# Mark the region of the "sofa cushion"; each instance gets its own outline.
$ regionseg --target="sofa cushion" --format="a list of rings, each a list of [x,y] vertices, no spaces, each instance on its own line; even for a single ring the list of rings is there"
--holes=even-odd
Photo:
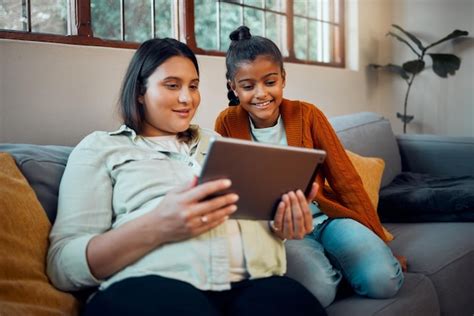
[[[382,180],[381,187],[387,186],[401,171],[401,160],[396,139],[391,128],[390,122],[383,117],[375,113],[366,112],[339,116],[329,119],[332,125],[345,148],[360,155],[370,157],[379,157],[383,159],[385,163],[385,169]]]
[[[459,221],[474,221],[474,176],[442,177],[416,173],[404,172],[398,175],[390,185],[380,191],[379,215],[382,220],[388,222],[418,222]]]
[[[397,315],[439,315],[439,306],[436,292],[432,283],[428,278],[421,274],[410,273],[406,273],[404,283],[399,292],[395,297],[388,299],[372,299],[355,295],[339,300],[337,300],[326,309],[328,316],[344,316],[349,315],[353,316],[382,315],[390,316]]]
[[[377,209],[379,198],[379,192],[380,186],[385,164],[383,160],[379,158],[373,157],[365,157],[354,153],[348,150],[346,152],[355,168],[361,178],[364,188],[368,194],[374,208]],[[384,227],[383,228],[384,232],[387,237],[389,241],[393,239],[393,237],[389,231]],[[326,183],[327,187],[326,189],[329,194],[333,194],[329,184]]]
[[[421,273],[429,277],[436,289],[440,303],[441,314],[458,315],[470,315],[474,310],[474,301],[469,293],[474,293],[474,283],[472,277],[472,270],[474,266],[474,223],[386,223],[387,228],[394,234],[395,238],[389,245],[393,252],[405,256],[408,261],[408,272]]]
[[[14,157],[19,168],[35,192],[39,201],[45,210],[51,223],[53,223],[56,216],[57,206],[57,199],[60,181],[72,147],[47,145],[15,144],[0,144],[0,152],[8,152]]]
[[[61,292],[53,287],[49,282],[45,273],[46,257],[49,233],[51,226],[45,214],[32,189],[16,165],[14,159],[8,154],[0,152],[0,289],[0,315],[75,315],[78,311],[78,304],[72,295]]]

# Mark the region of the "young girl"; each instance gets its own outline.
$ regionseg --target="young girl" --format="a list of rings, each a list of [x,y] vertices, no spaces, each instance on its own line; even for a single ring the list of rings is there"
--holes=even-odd
[[[223,136],[284,145],[324,149],[327,153],[327,157],[317,177],[319,188],[316,197],[318,207],[312,204],[314,231],[301,241],[287,242],[288,262],[293,261],[296,265],[289,265],[288,275],[293,276],[310,289],[325,307],[333,301],[342,274],[349,282],[357,294],[375,298],[387,298],[396,294],[403,281],[403,275],[400,265],[384,242],[388,239],[383,230],[376,211],[372,205],[360,179],[326,117],[318,108],[311,104],[300,101],[291,101],[283,98],[283,90],[285,86],[285,73],[281,52],[271,40],[258,36],[252,36],[248,28],[243,25],[230,34],[231,43],[226,56],[228,96],[231,106],[222,112],[216,120],[215,130]],[[318,266],[304,268],[305,256],[316,256]],[[323,189],[326,178],[336,195],[329,196]]]
[[[114,132],[94,132],[81,141],[71,154],[61,182],[57,218],[50,236],[51,243],[48,255],[48,273],[52,281],[58,288],[71,291],[99,285],[99,290],[86,304],[85,315],[222,315],[288,315],[297,310],[306,315],[325,315],[324,311],[314,296],[296,281],[282,276],[286,269],[283,242],[270,231],[266,222],[229,220],[228,216],[236,210],[237,195],[229,194],[209,199],[205,197],[229,187],[230,181],[224,179],[196,185],[195,178],[200,172],[200,163],[206,150],[200,140],[212,133],[189,124],[200,104],[198,63],[195,56],[187,46],[173,39],[153,39],[143,43],[134,55],[123,82],[120,103],[124,125]],[[280,208],[294,207],[300,204],[289,203]]]

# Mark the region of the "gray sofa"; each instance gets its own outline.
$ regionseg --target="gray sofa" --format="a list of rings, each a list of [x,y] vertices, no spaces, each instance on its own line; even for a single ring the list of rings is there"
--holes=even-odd
[[[371,299],[360,297],[348,291],[338,295],[334,303],[327,307],[328,315],[474,315],[474,222],[415,222],[401,218],[398,223],[383,223],[396,238],[389,245],[396,254],[404,256],[408,259],[408,271],[405,275],[405,282],[399,293],[391,299]],[[474,177],[474,139],[431,136],[427,135],[412,135],[394,136],[389,121],[374,113],[359,113],[331,118],[331,122],[341,140],[347,149],[364,156],[379,157],[383,158],[386,164],[382,181],[381,202],[384,190],[388,190],[399,176],[407,172],[430,174],[436,176],[468,176],[471,182]],[[71,147],[18,144],[0,144],[0,152],[8,152],[12,154],[21,170],[35,191],[51,222],[55,220],[58,187]],[[311,282],[311,255],[305,259],[306,265],[298,271],[305,280],[304,285],[311,291],[315,291]],[[474,209],[472,203],[469,207],[472,215]]]

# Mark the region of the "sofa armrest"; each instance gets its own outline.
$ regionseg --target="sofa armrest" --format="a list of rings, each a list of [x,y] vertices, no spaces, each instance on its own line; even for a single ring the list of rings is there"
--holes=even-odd
[[[402,162],[402,171],[422,173],[426,173],[437,176],[463,176],[467,175],[474,176],[474,137],[455,137],[431,135],[415,135],[400,135],[396,136]]]

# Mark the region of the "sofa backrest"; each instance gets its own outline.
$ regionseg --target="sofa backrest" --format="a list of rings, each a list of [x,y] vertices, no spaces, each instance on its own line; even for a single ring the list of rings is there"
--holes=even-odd
[[[338,136],[346,148],[363,156],[378,157],[382,158],[386,163],[381,187],[388,185],[401,171],[401,162],[396,140],[388,120],[375,113],[363,112],[347,115],[334,117],[329,120],[336,131]],[[21,144],[0,144],[0,152],[8,152],[15,158],[16,162],[23,174],[34,190],[40,202],[44,208],[50,221],[54,222],[57,209],[57,199],[60,181],[70,154],[73,148],[65,146]]]
[[[394,135],[389,121],[384,117],[372,112],[362,112],[358,113],[333,117],[330,121],[338,136],[345,148],[362,156],[382,158],[385,162],[385,167],[381,187],[387,186],[402,170],[400,155],[395,135]]]

